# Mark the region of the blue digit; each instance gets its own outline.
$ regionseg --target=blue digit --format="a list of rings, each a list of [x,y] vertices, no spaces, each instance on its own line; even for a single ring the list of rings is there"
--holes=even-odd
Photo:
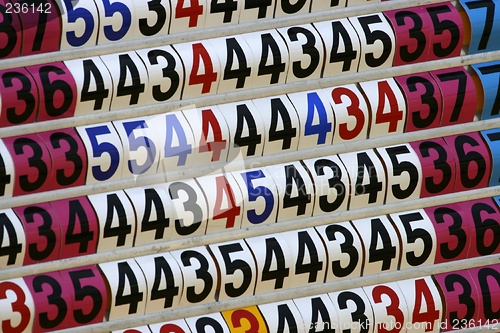
[[[304,134],[305,136],[314,135],[318,135],[317,144],[325,144],[327,135],[332,129],[332,124],[328,120],[327,112],[325,107],[322,101],[319,96],[316,92],[307,93],[308,110]],[[316,110],[319,120],[319,124],[313,124],[315,112]]]
[[[481,119],[488,119],[498,117],[500,116],[500,61],[495,61],[491,62],[471,65],[476,72],[480,79],[484,93],[484,102]]]
[[[104,32],[107,39],[111,41],[116,41],[122,39],[126,34],[130,28],[131,24],[131,12],[129,8],[124,4],[120,2],[116,2],[110,3],[110,0],[102,0],[105,10],[105,17],[112,17],[116,13],[120,13],[123,20],[122,25],[118,31],[114,31],[112,25],[104,26]]]
[[[484,130],[480,132],[483,137],[487,143],[490,151],[491,161],[492,165],[491,167],[492,171],[489,186],[495,186],[500,185],[500,129],[493,129],[489,130]]]
[[[178,156],[179,159],[176,166],[181,166],[186,164],[187,157],[192,151],[192,145],[188,143],[184,129],[175,114],[166,114],[166,132],[165,153],[165,157],[169,157]],[[173,145],[173,141],[174,131],[177,138],[179,144],[175,148]]]
[[[128,160],[128,167],[130,172],[135,175],[142,174],[146,172],[150,169],[153,164],[156,154],[156,146],[150,139],[145,136],[136,137],[133,133],[134,130],[140,128],[149,128],[144,120],[139,120],[123,123],[123,126],[127,135],[129,146],[131,151],[137,151],[140,147],[144,147],[147,152],[147,157],[145,162],[141,165],[137,164],[137,160]]]
[[[498,10],[498,0],[459,0],[466,12],[471,24],[471,37],[469,45],[468,53],[473,54],[483,52],[498,50],[500,49],[500,39],[496,38],[500,32],[500,26],[498,23],[498,18],[500,14],[497,14]]]
[[[90,11],[82,7],[74,9],[73,5],[72,0],[63,0],[66,7],[68,19],[68,23],[75,23],[79,19],[83,19],[85,23],[85,31],[79,38],[74,31],[68,31],[66,34],[67,40],[70,45],[74,47],[79,47],[83,45],[88,42],[93,32],[95,27],[94,18]]]
[[[104,181],[112,177],[116,171],[117,171],[120,159],[120,155],[118,149],[112,144],[108,142],[103,142],[99,143],[97,140],[97,136],[111,133],[109,129],[106,125],[101,125],[103,126],[99,126],[85,129],[91,143],[94,158],[97,158],[101,156],[105,153],[109,154],[111,162],[108,170],[104,171],[101,168],[101,166],[92,166],[92,173],[95,179],[100,181]]]
[[[241,174],[246,183],[248,190],[249,201],[251,202],[256,201],[259,197],[263,197],[265,201],[265,209],[260,215],[256,213],[255,209],[248,210],[247,215],[249,221],[253,224],[258,224],[264,222],[270,215],[273,209],[274,203],[274,198],[273,194],[270,189],[264,186],[260,186],[254,187],[252,181],[255,179],[266,178],[262,170],[254,170],[256,171],[251,171]]]

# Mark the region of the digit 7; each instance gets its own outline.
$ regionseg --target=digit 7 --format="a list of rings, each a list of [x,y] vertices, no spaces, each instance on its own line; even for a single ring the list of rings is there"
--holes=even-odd
[[[491,118],[498,117],[500,112],[500,62],[496,61],[487,63],[472,65],[472,67],[476,72],[480,78],[483,90],[484,100],[483,108],[482,113],[482,119],[487,119]],[[496,90],[494,94],[491,93]],[[497,77],[497,80],[494,79]]]

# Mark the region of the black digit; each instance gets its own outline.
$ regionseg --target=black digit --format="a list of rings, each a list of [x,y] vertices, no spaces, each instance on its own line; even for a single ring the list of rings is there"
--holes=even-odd
[[[307,206],[311,201],[311,194],[307,193],[307,189],[302,177],[294,165],[290,164],[284,166],[286,181],[285,191],[283,201],[283,208],[287,208],[297,206],[297,216],[304,215],[306,211]],[[293,192],[293,182],[297,190],[297,196],[293,198],[290,196]]]
[[[369,250],[369,262],[371,263],[375,262],[382,261],[382,266],[381,270],[384,271],[390,269],[392,260],[396,258],[396,246],[393,245],[393,240],[390,236],[383,222],[378,218],[372,218],[371,221],[371,236]],[[383,245],[379,248],[379,244]],[[381,243],[379,243],[380,239]]]
[[[32,282],[33,290],[38,293],[44,291],[43,285],[49,285],[52,290],[51,294],[47,296],[48,304],[57,308],[57,311],[54,312],[57,313],[56,318],[50,319],[48,312],[42,312],[38,313],[40,326],[45,329],[50,329],[54,328],[59,325],[63,322],[67,314],[68,308],[66,301],[62,297],[62,289],[60,284],[53,277],[46,275],[38,275],[34,277]]]
[[[353,60],[357,59],[357,50],[354,50],[353,47],[352,37],[340,21],[333,21],[332,24],[333,39],[332,48],[330,55],[329,61],[330,63],[343,62],[342,72],[350,71],[352,64]],[[343,41],[344,51],[342,52],[339,51],[341,39]]]
[[[419,176],[417,167],[412,163],[408,161],[404,161],[400,162],[398,159],[398,155],[410,154],[409,148],[405,145],[400,145],[402,146],[389,147],[385,149],[391,161],[393,168],[393,176],[396,177],[400,176],[407,171],[409,177],[408,186],[406,189],[402,189],[400,184],[392,184],[392,190],[394,197],[401,200],[407,198],[412,195],[416,188],[418,182]]]
[[[224,333],[225,331],[224,329],[218,321],[213,318],[209,317],[202,317],[197,320],[195,325],[196,331],[198,333],[207,333],[207,327],[211,327],[212,328],[211,332],[216,333]]]
[[[252,272],[251,268],[248,263],[243,260],[239,259],[231,260],[230,254],[234,253],[243,252],[244,250],[240,243],[234,243],[230,244],[217,246],[224,261],[225,270],[227,275],[233,275],[237,270],[241,271],[242,275],[242,281],[240,287],[235,287],[234,283],[226,283],[224,287],[226,294],[230,297],[238,297],[244,294],[250,286],[252,279]]]
[[[145,201],[145,210],[143,218],[141,222],[141,231],[144,232],[148,231],[155,230],[155,240],[161,239],[164,237],[165,229],[169,227],[169,218],[165,216],[165,209],[161,198],[155,189],[151,188],[144,189]],[[151,216],[153,205],[155,210],[156,220],[154,221],[151,220]]]
[[[125,305],[129,305],[128,313],[129,315],[137,313],[138,309],[138,304],[143,301],[144,293],[139,290],[139,286],[137,278],[134,272],[130,266],[127,261],[117,263],[118,271],[118,285],[117,292],[115,298],[115,305],[118,306]],[[130,292],[128,295],[124,295],[125,290],[128,290]],[[128,286],[126,289],[126,282],[128,282]]]
[[[486,16],[484,20],[484,27],[479,44],[478,45],[478,50],[482,50],[486,49],[492,31],[493,25],[495,21],[495,2],[491,0],[477,0],[473,1],[469,1],[464,4],[470,9],[486,8]]]
[[[89,222],[87,214],[84,208],[79,200],[73,199],[68,202],[69,207],[68,226],[65,237],[65,245],[74,244],[79,244],[79,253],[82,254],[87,252],[89,247],[89,243],[93,240],[94,236],[94,232],[90,230]],[[76,232],[76,226],[79,222],[79,228],[80,232]]]
[[[302,45],[302,52],[310,57],[310,63],[306,68],[302,68],[301,61],[296,61],[292,63],[292,68],[294,75],[298,78],[305,78],[309,76],[316,70],[319,65],[320,61],[320,54],[319,50],[315,46],[316,38],[312,32],[302,27],[292,27],[287,30],[287,34],[292,42],[298,42],[298,34],[303,34],[306,38],[306,43]]]
[[[378,180],[378,175],[375,167],[372,161],[366,152],[359,152],[357,155],[358,168],[357,177],[355,187],[355,195],[360,195],[369,194],[369,198],[368,203],[373,203],[377,201],[378,193],[383,190],[382,186],[382,182]],[[362,184],[365,177],[365,172],[368,172],[369,180],[369,184]]]
[[[61,169],[56,169],[56,180],[59,185],[63,186],[67,186],[72,184],[79,178],[83,171],[83,161],[81,157],[78,153],[79,147],[78,143],[74,137],[66,133],[62,132],[56,132],[50,135],[50,140],[51,144],[54,149],[61,149],[61,141],[65,141],[69,146],[68,150],[65,153],[66,161],[73,163],[73,172],[68,176],[64,175],[66,170],[71,170],[71,168],[65,167]]]
[[[440,207],[434,211],[434,216],[436,223],[440,224],[445,222],[444,216],[448,216],[451,217],[454,223],[448,227],[449,235],[456,238],[456,248],[450,249],[449,242],[444,242],[440,244],[440,251],[443,258],[448,259],[453,259],[457,257],[464,250],[467,243],[467,235],[465,231],[462,227],[463,220],[461,215],[456,211],[450,208],[446,207]]]
[[[500,113],[500,76],[499,76],[495,98],[491,111],[491,116],[498,116]],[[500,72],[500,64],[493,64],[495,65],[490,65],[479,67],[477,67],[483,76],[484,75],[492,74]]]
[[[269,33],[265,33],[261,35],[262,49],[262,53],[259,64],[258,75],[267,75],[271,74],[270,84],[274,84],[279,82],[280,74],[286,70],[286,64],[282,60],[282,55],[278,45],[276,41],[273,36]],[[272,55],[272,64],[268,65],[269,51]]]
[[[174,275],[170,266],[166,258],[162,256],[154,257],[155,265],[155,269],[154,282],[151,291],[151,300],[164,299],[164,309],[171,308],[173,305],[173,301],[175,296],[179,295],[179,287],[175,283]],[[165,280],[165,289],[160,289],[163,276]]]
[[[26,223],[34,223],[35,221],[34,217],[37,215],[42,219],[42,224],[38,226],[38,236],[45,238],[46,247],[40,251],[37,246],[42,242],[38,242],[30,244],[28,246],[29,257],[35,261],[40,261],[44,260],[50,256],[55,249],[56,242],[57,238],[56,234],[52,228],[53,221],[51,215],[46,210],[41,207],[35,206],[29,206],[24,210],[23,214],[25,218]]]
[[[191,212],[193,216],[193,221],[190,225],[186,226],[183,219],[175,219],[175,229],[178,235],[185,236],[189,235],[197,231],[201,224],[203,220],[203,212],[201,207],[197,203],[197,194],[195,190],[187,184],[182,182],[175,182],[170,185],[169,190],[170,195],[172,199],[180,199],[179,192],[184,191],[188,197],[187,201],[183,202],[184,209]]]
[[[344,291],[339,294],[337,299],[338,301],[339,309],[343,310],[348,309],[348,301],[354,302],[356,306],[356,310],[351,313],[352,322],[359,322],[360,332],[358,333],[368,333],[370,326],[370,322],[368,318],[365,313],[366,309],[365,303],[361,297],[357,294],[353,292],[349,291]]]
[[[269,130],[269,141],[271,142],[281,140],[283,141],[282,146],[282,150],[289,149],[291,146],[292,140],[297,134],[297,130],[292,125],[292,121],[287,109],[283,102],[280,98],[274,98],[270,100],[271,104],[271,122]],[[282,118],[281,119],[282,129],[278,131],[279,124],[278,117]]]
[[[418,128],[421,129],[425,128],[431,125],[436,118],[438,113],[439,108],[438,102],[434,96],[435,90],[434,85],[430,81],[423,77],[419,76],[411,76],[406,79],[406,84],[410,92],[417,92],[417,85],[421,84],[425,88],[425,92],[421,96],[421,103],[428,106],[429,109],[427,117],[422,118],[422,111],[420,110],[411,114],[412,120],[413,125]]]
[[[34,41],[32,48],[33,53],[34,52],[39,51],[41,50],[42,42],[44,39],[49,11],[41,10],[42,11],[38,11],[38,21],[36,27],[36,31]],[[43,5],[44,1],[42,0],[30,0],[29,2],[34,4],[37,8],[42,5]]]
[[[439,155],[433,162],[435,169],[442,172],[441,180],[438,184],[434,183],[434,177],[425,177],[424,181],[426,189],[429,193],[436,194],[444,190],[449,184],[451,180],[452,168],[447,162],[447,153],[444,147],[435,142],[431,141],[424,141],[419,145],[419,149],[423,158],[427,158],[430,157],[430,151],[433,150]]]
[[[7,170],[3,156],[0,153],[0,197],[5,196],[5,192],[7,185],[11,183],[11,175],[7,174]]]
[[[404,228],[407,237],[406,242],[408,244],[413,244],[419,239],[423,242],[422,246],[423,250],[421,256],[416,256],[414,251],[406,253],[406,259],[409,265],[414,266],[418,266],[423,264],[429,257],[431,253],[434,246],[433,245],[432,237],[426,229],[422,228],[413,228],[412,223],[418,224],[419,221],[424,221],[424,218],[421,213],[417,212],[410,213],[406,213],[399,216]]]
[[[462,70],[458,70],[458,71],[440,74],[437,75],[438,79],[442,82],[454,81],[458,81],[457,91],[455,104],[453,108],[452,114],[449,122],[454,122],[458,121],[460,114],[462,110],[466,94],[468,78],[466,73]]]
[[[314,169],[317,175],[321,176],[325,175],[324,168],[329,168],[333,171],[333,175],[328,181],[330,189],[335,189],[337,193],[336,199],[332,202],[328,202],[328,195],[319,196],[319,205],[321,210],[325,212],[330,212],[334,211],[340,207],[346,197],[346,189],[345,185],[342,181],[342,170],[336,163],[331,160],[325,159],[318,159],[314,165]]]
[[[483,310],[486,320],[497,320],[500,316],[500,310],[497,305],[497,299],[493,300],[491,296],[496,295],[490,290],[489,280],[494,279],[500,287],[500,272],[491,267],[484,267],[479,270],[477,278],[480,286],[483,300]],[[494,304],[497,311],[494,310]]]
[[[8,256],[7,266],[15,264],[18,254],[22,252],[22,244],[18,240],[18,236],[16,232],[15,228],[8,216],[4,213],[0,213],[0,257]],[[8,246],[4,244],[4,240],[8,240],[9,244]]]
[[[337,241],[337,233],[340,233],[344,239],[344,242],[340,245],[341,249],[341,253],[350,255],[349,262],[346,267],[342,267],[341,260],[331,260],[333,274],[337,277],[343,277],[347,276],[353,272],[357,265],[359,261],[359,257],[358,249],[354,245],[354,238],[350,231],[346,228],[339,224],[330,224],[325,230],[326,235],[329,241]]]
[[[439,6],[427,7],[426,9],[432,20],[434,28],[434,35],[442,35],[445,31],[449,31],[450,37],[445,39],[450,41],[448,47],[442,47],[442,45],[437,43],[433,43],[433,51],[435,55],[442,58],[450,55],[457,46],[460,40],[460,29],[455,22],[450,20],[446,20],[440,21],[438,16],[443,13],[451,12],[451,9],[446,5],[437,5]]]
[[[224,74],[223,79],[226,80],[233,79],[237,79],[236,89],[243,88],[245,83],[246,78],[251,75],[251,69],[248,65],[246,56],[243,50],[238,42],[235,37],[226,39],[227,61],[224,70]],[[237,63],[238,67],[234,69],[234,55],[237,59]]]
[[[130,100],[129,105],[135,105],[138,103],[140,94],[145,91],[145,84],[141,82],[141,77],[137,66],[131,58],[129,54],[120,54],[119,57],[120,70],[119,81],[117,87],[117,97],[125,96],[130,94]],[[127,79],[128,73],[130,73],[131,83],[129,86],[125,86]]]
[[[0,58],[8,57],[16,46],[17,42],[17,33],[15,29],[12,25],[12,14],[6,6],[0,6],[0,17],[3,19],[0,23],[0,34],[6,34],[7,40],[3,48],[0,48]]]
[[[139,19],[139,28],[141,33],[145,36],[152,36],[158,33],[163,27],[167,19],[167,14],[166,9],[162,6],[161,1],[163,0],[149,0],[148,3],[148,10],[154,12],[157,16],[157,20],[151,27],[148,23],[147,18],[143,18]]]
[[[43,90],[45,107],[47,114],[52,117],[60,116],[70,109],[74,98],[74,93],[69,83],[60,79],[51,80],[50,76],[57,75],[61,76],[67,74],[64,70],[58,67],[50,65],[45,65],[40,68],[39,72],[40,80],[42,84],[41,90]],[[62,105],[56,108],[56,101],[54,101],[56,94],[62,94],[64,96]]]
[[[262,136],[258,132],[256,123],[254,118],[251,112],[246,104],[240,104],[236,106],[237,118],[237,125],[234,140],[234,147],[239,147],[248,146],[247,156],[251,156],[255,155],[257,145],[261,144]],[[242,137],[243,132],[245,124],[248,132],[248,136]]]
[[[196,293],[195,286],[188,286],[186,290],[186,299],[191,303],[198,303],[204,300],[210,293],[214,285],[213,277],[211,275],[209,271],[209,263],[207,259],[200,253],[196,251],[192,250],[187,250],[181,253],[181,260],[185,268],[192,265],[191,261],[194,259],[198,261],[200,267],[195,271],[197,280],[198,279],[203,281],[204,286],[201,292]]]
[[[456,137],[454,144],[455,148],[458,158],[461,182],[464,187],[471,189],[479,185],[483,179],[486,175],[486,169],[487,167],[485,158],[477,151],[470,151],[466,153],[464,148],[466,144],[471,147],[477,147],[482,145],[472,137],[465,135],[460,135]],[[476,164],[477,169],[477,173],[472,179],[469,175],[469,167],[472,163]]]
[[[238,2],[235,0],[223,0],[224,2],[219,4],[219,0],[211,0],[210,9],[210,13],[224,13],[223,23],[226,23],[231,22],[233,13],[237,10],[238,6]]]
[[[277,307],[278,322],[277,333],[283,333],[287,332],[292,333],[298,333],[298,328],[297,322],[295,318],[288,305],[286,304],[279,304]],[[288,329],[285,328],[288,327]]]
[[[445,277],[444,284],[445,282],[445,287],[448,292],[452,292],[456,290],[455,285],[458,284],[463,291],[458,297],[459,304],[465,305],[466,310],[466,315],[462,318],[458,318],[458,311],[453,311],[449,313],[449,318],[451,323],[458,323],[464,320],[468,322],[472,319],[475,312],[476,306],[474,300],[471,296],[472,292],[472,288],[468,280],[464,277],[460,275],[451,273]]]
[[[369,25],[383,22],[379,15],[372,15],[368,16],[360,17],[357,18],[366,37],[367,44],[370,45],[374,44],[378,40],[383,43],[383,50],[381,55],[376,59],[373,52],[367,53],[365,55],[366,64],[372,68],[381,66],[389,57],[391,53],[393,45],[390,36],[385,32],[381,30],[377,30],[371,31]]]
[[[421,17],[415,12],[402,10],[396,13],[395,17],[396,23],[400,26],[405,25],[406,18],[410,18],[413,23],[413,27],[409,31],[409,37],[416,40],[416,44],[417,46],[413,52],[410,52],[408,45],[403,45],[400,49],[400,53],[401,59],[405,62],[412,62],[417,60],[423,53],[425,49],[426,45],[426,38],[425,34],[422,30],[423,24]]]
[[[155,49],[148,52],[147,57],[148,55],[149,62],[153,65],[158,65],[158,57],[163,57],[167,61],[167,65],[162,70],[162,76],[171,80],[171,84],[168,90],[164,92],[161,89],[161,85],[154,85],[152,88],[152,94],[154,99],[159,102],[165,101],[171,98],[175,94],[178,89],[180,85],[180,78],[179,73],[176,72],[176,60],[173,55],[168,52],[164,50],[159,49]]]
[[[267,7],[271,6],[274,2],[271,0],[245,0],[244,10],[245,9],[250,9],[259,8],[258,15],[258,19],[264,18],[268,17],[267,12]],[[244,15],[244,13],[241,14]]]
[[[270,238],[266,238],[266,256],[264,265],[262,273],[261,281],[275,280],[274,289],[275,290],[283,288],[284,279],[289,276],[289,269],[286,265],[284,254],[280,244],[274,237]],[[273,257],[276,262],[275,270],[271,271],[271,267],[273,266]]]
[[[483,219],[482,214],[498,214],[497,210],[491,206],[480,202],[481,203],[476,203],[472,206],[471,211],[475,227],[476,235],[476,245],[478,253],[482,256],[491,254],[495,253],[497,249],[500,244],[500,222],[492,218],[487,218]],[[493,236],[492,244],[486,244],[486,234],[488,233]]]
[[[319,258],[317,249],[315,244],[313,240],[307,231],[299,231],[297,235],[298,239],[298,252],[297,261],[295,267],[295,273],[300,274],[309,273],[308,283],[315,283],[318,279],[318,274],[323,268],[323,262]],[[306,250],[308,254],[308,260],[305,261],[309,263],[304,263],[304,259],[306,255]]]
[[[84,73],[83,84],[80,101],[83,102],[90,101],[94,101],[94,105],[93,110],[100,110],[103,106],[104,99],[109,96],[109,89],[105,88],[104,81],[103,77],[100,71],[92,59],[83,60],[83,69]],[[95,83],[95,90],[90,92],[90,87],[92,83],[92,79]]]
[[[104,227],[103,238],[117,237],[116,247],[124,246],[126,242],[127,235],[131,234],[132,230],[132,225],[128,223],[127,215],[124,208],[123,204],[120,199],[116,193],[112,193],[107,195],[107,212],[106,219]],[[112,226],[115,215],[115,211],[118,219],[118,226]]]
[[[292,5],[291,0],[281,0],[281,5],[284,13],[288,14],[292,14],[296,13],[301,10],[304,6],[306,4],[307,0],[301,0],[295,1],[297,2],[293,4]]]
[[[21,101],[25,103],[25,110],[20,114],[16,114],[16,107],[10,107],[5,110],[8,122],[12,124],[20,124],[28,120],[31,116],[35,110],[37,105],[35,98],[31,92],[32,84],[28,77],[24,73],[13,71],[9,71],[2,74],[2,79],[3,83],[6,88],[13,88],[13,80],[18,80],[22,85],[21,89],[17,91],[17,101],[20,102]]]
[[[28,159],[29,167],[37,169],[37,178],[33,182],[29,180],[29,174],[19,175],[19,184],[22,190],[26,192],[30,192],[38,190],[45,182],[47,180],[48,172],[48,167],[42,159],[43,155],[43,151],[39,143],[29,138],[17,138],[14,142],[14,151],[17,156],[24,154],[24,147],[27,146],[31,148],[32,154]]]
[[[89,296],[92,300],[93,307],[88,313],[84,313],[83,309],[76,309],[72,312],[76,322],[83,325],[92,322],[96,317],[99,313],[103,306],[107,306],[103,302],[103,297],[100,292],[95,286],[89,285],[82,287],[81,282],[82,279],[91,278],[95,277],[94,272],[90,269],[83,269],[69,272],[69,276],[73,284],[75,293],[75,301],[80,301]]]
[[[319,324],[318,327],[323,329],[319,332],[328,333],[335,333],[335,329],[333,327],[328,309],[320,297],[311,298],[311,310],[312,314],[311,319],[311,323],[313,323],[309,329],[309,333],[317,332],[315,324]],[[321,315],[321,319],[319,318]]]

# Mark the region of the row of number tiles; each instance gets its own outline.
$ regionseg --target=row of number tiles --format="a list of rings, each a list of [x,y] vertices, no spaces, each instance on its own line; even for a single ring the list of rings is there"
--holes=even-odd
[[[386,135],[391,127],[402,128],[403,122],[393,122],[392,111],[369,113],[375,107],[352,110],[351,106],[365,100],[355,86],[327,89],[335,96],[352,96],[335,110],[328,111],[315,92],[289,95],[295,102],[297,110],[286,96],[222,105],[201,110],[193,109],[137,119],[130,119],[5,138],[0,141],[0,172],[1,196],[10,197],[68,187],[166,172],[218,162],[238,165],[243,158],[316,147],[344,141]],[[413,143],[402,151],[382,154],[381,160],[369,152],[366,158],[358,158],[359,169],[372,165],[367,174],[383,178],[383,164],[406,168],[414,187],[423,174],[422,197],[478,187],[486,187],[492,171],[490,185],[498,184],[498,168],[492,165],[498,158],[498,129],[482,132],[483,138],[477,133],[434,140],[427,143]],[[398,155],[405,155],[414,162],[400,164]],[[389,106],[380,95],[373,103]],[[390,80],[379,81],[378,87],[388,87]],[[393,176],[397,178],[404,170],[395,170]],[[356,180],[357,169],[348,172]],[[405,113],[397,112],[398,119],[405,118]],[[441,123],[446,123],[446,115],[442,116]],[[421,118],[419,112],[414,112],[415,118]],[[370,198],[370,203],[381,200]],[[353,159],[348,153],[344,159]],[[444,177],[439,181],[439,175],[440,171]],[[376,83],[367,85],[377,87]]]
[[[189,318],[118,331],[113,333],[184,333],[227,332],[237,333],[250,332],[269,333],[288,332],[305,333],[322,332],[326,333],[345,332],[417,333],[450,331],[466,328],[477,328],[484,325],[491,325],[490,329],[496,330],[500,329],[499,317],[492,300],[500,294],[500,267],[496,265],[418,278],[387,283],[279,302],[230,310],[219,313]],[[460,295],[460,286],[465,291]]]
[[[20,247],[15,240],[27,238],[30,249],[40,255],[28,256],[43,261],[57,259],[60,253],[56,235],[65,234],[64,243],[76,243],[83,253],[94,253],[97,241],[99,252],[123,246],[143,245],[182,236],[190,236],[283,221],[393,202],[449,193],[488,186],[489,176],[492,172],[490,185],[496,185],[500,183],[497,161],[490,162],[490,154],[478,132],[461,135],[363,151],[323,157],[223,174],[217,174],[161,184],[145,188],[138,187],[115,192],[92,195],[78,199],[14,209],[24,223],[16,219],[4,219],[2,232],[6,229],[11,242],[9,251],[21,252]],[[481,132],[489,140],[499,137],[499,130]],[[23,263],[21,255],[19,260],[9,259],[9,265]],[[50,243],[43,251],[37,250],[37,244]],[[497,142],[492,154],[499,155]],[[64,250],[64,254],[68,255],[79,252]],[[81,241],[73,234],[83,234]],[[83,223],[79,228],[74,225]]]
[[[1,152],[4,168],[3,185],[12,184],[2,195],[9,196],[45,190],[49,188],[70,186],[142,175],[217,162],[229,163],[249,157],[260,156],[382,136],[473,121],[475,116],[476,95],[473,81],[464,68],[453,68],[430,73],[425,73],[342,86],[315,91],[309,91],[203,108],[194,108],[153,116],[110,122],[35,134],[4,138]],[[16,181],[12,182],[8,175],[13,174],[16,169]],[[34,175],[28,177],[24,170]]]
[[[196,248],[192,250],[176,251],[171,254],[137,258],[138,259],[77,268],[14,279],[0,282],[2,313],[2,332],[44,332],[138,315],[158,312],[169,308],[214,301],[214,291],[205,289],[205,285],[214,286],[213,273],[206,270],[211,253]],[[363,332],[438,332],[489,324],[498,325],[499,318],[493,300],[500,295],[500,264],[466,270],[442,273],[437,275],[370,286],[254,307],[253,315],[259,314],[261,327],[257,332],[280,331],[279,326],[296,327],[297,331],[322,332],[335,332],[341,323],[347,325],[357,323]],[[226,255],[227,262],[231,263],[231,272],[241,276],[222,285],[218,298],[233,298],[224,294],[228,288],[231,293],[245,295],[238,290],[251,284],[246,278],[246,274],[252,274],[250,265],[240,259],[231,258],[225,250],[217,250],[229,245],[213,245],[214,256]],[[255,321],[242,315],[236,322],[233,311],[226,311],[219,318],[228,320],[226,327],[224,320],[216,321],[222,328],[214,332],[249,332],[247,325],[256,330]],[[175,323],[199,323],[185,330],[168,326],[159,332],[191,332],[204,332],[208,324],[200,325],[199,318],[190,318]],[[183,265],[190,277],[195,276],[203,282],[196,284],[178,285],[176,279],[180,277],[181,271],[172,271],[171,265]],[[148,270],[157,272],[159,276],[154,280],[144,274]],[[179,300],[182,293],[187,295],[185,300]],[[192,269],[191,265],[200,265],[198,269]],[[282,272],[275,271],[272,279]],[[162,327],[164,323],[157,326],[155,331]],[[241,319],[246,319],[246,324],[241,323]],[[272,287],[265,292],[273,292]]]
[[[238,253],[239,258],[246,258],[252,273],[244,276],[255,285],[255,264],[252,258],[256,258],[258,275],[262,275],[258,290],[286,288],[291,284],[320,283],[327,280],[373,274],[378,272],[488,255],[499,252],[500,236],[500,214],[497,206],[499,197],[454,204],[432,207],[410,212],[396,213],[391,215],[339,223],[302,232],[293,232],[246,239],[247,247],[242,242],[227,247],[228,251]],[[123,192],[89,196],[4,210],[0,215],[0,258],[1,267],[12,267],[85,255],[135,246],[146,245],[235,227],[235,222],[240,218],[241,206],[222,207],[218,193],[213,217],[200,221],[207,209],[203,201],[193,201],[192,197],[185,200],[186,195],[197,195],[186,183],[173,183],[170,187],[172,202],[167,201],[168,194],[156,189],[138,189],[127,191],[128,196],[135,195],[134,206]],[[306,202],[293,202],[301,198],[288,199],[288,204],[297,212],[306,209]],[[226,254],[207,264],[201,264],[206,270],[228,260]],[[325,194],[318,206],[330,209],[331,204]],[[254,209],[248,212],[250,217],[255,218],[258,210]],[[176,207],[182,207],[177,214],[172,214]],[[288,277],[295,264],[295,273]],[[245,292],[251,292],[248,284]],[[228,275],[232,269],[227,266]],[[328,210],[319,213],[327,214]]]
[[[87,59],[79,59],[0,71],[0,82],[2,105],[2,118],[0,122],[4,126],[82,114],[98,111],[118,110],[127,107],[218,93],[225,93],[248,88],[261,87],[304,79],[314,79],[373,68],[391,67],[395,51],[394,35],[385,16],[379,13],[365,16],[246,34],[148,49],[105,55]],[[439,53],[440,57],[460,55],[461,43],[457,43],[451,52]],[[454,87],[459,78],[449,75],[439,81],[445,81]],[[465,87],[460,77],[461,89]],[[442,7],[451,10],[449,4]],[[417,82],[413,86],[425,83]]]
[[[81,0],[76,2],[69,0],[32,0],[28,1],[10,0],[0,0],[1,25],[3,34],[0,52],[0,58],[13,57],[69,49],[76,47],[89,46],[171,33],[249,22],[264,18],[270,18],[317,11],[333,8],[338,8],[377,1],[369,0],[332,1],[314,0],[272,0],[256,2],[249,0],[122,0]]]

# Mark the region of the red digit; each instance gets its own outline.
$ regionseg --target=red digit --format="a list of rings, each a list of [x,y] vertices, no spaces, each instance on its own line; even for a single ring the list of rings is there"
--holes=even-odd
[[[412,323],[421,323],[425,322],[426,332],[433,331],[433,323],[439,318],[440,314],[439,310],[437,310],[432,293],[424,279],[415,280],[415,305],[412,316]],[[426,309],[426,312],[421,312],[423,304],[425,304],[424,308]],[[430,323],[432,325],[427,325]]]
[[[379,104],[377,108],[376,115],[376,124],[389,123],[389,132],[395,132],[397,129],[399,121],[403,120],[403,111],[399,109],[398,101],[394,93],[387,80],[383,80],[378,82],[378,94]],[[389,112],[384,112],[386,108],[385,103],[387,97],[390,107]]]
[[[205,152],[212,151],[212,162],[219,161],[221,156],[221,152],[226,146],[226,140],[223,139],[222,135],[222,131],[219,123],[212,110],[206,109],[202,111],[202,135],[199,144],[199,152]],[[209,134],[210,128],[214,139],[212,142],[207,142]]]
[[[175,11],[175,18],[180,18],[189,17],[189,27],[196,27],[198,23],[198,17],[203,14],[203,5],[200,5],[199,0],[189,0],[191,6],[187,7],[184,7],[185,0],[178,0]]]
[[[382,303],[382,295],[385,295],[389,297],[391,301],[390,305],[386,307],[387,315],[394,317],[395,321],[394,329],[390,330],[386,329],[391,325],[385,325],[382,323],[378,323],[378,332],[382,333],[389,332],[399,332],[403,326],[404,322],[404,315],[400,308],[399,309],[400,301],[399,297],[394,290],[384,285],[380,285],[375,287],[372,291],[372,296],[375,303]]]
[[[343,87],[339,87],[332,90],[332,96],[334,103],[339,104],[343,102],[341,97],[346,96],[351,101],[351,105],[347,107],[347,111],[349,115],[356,118],[356,123],[355,127],[351,130],[349,130],[348,125],[345,123],[340,124],[339,130],[339,134],[343,140],[349,140],[353,139],[358,136],[361,132],[363,128],[365,120],[365,116],[363,112],[360,108],[359,100],[357,95],[349,89]]]
[[[235,223],[235,219],[240,213],[241,207],[236,204],[234,194],[225,176],[218,176],[216,179],[217,192],[216,196],[216,200],[213,213],[214,215],[213,219],[220,219],[224,218],[227,219],[226,228],[233,228]],[[227,199],[226,201],[229,207],[225,209],[221,208],[224,195]]]
[[[203,84],[202,93],[208,93],[210,90],[213,82],[217,81],[217,73],[213,69],[213,65],[212,60],[206,49],[202,43],[195,43],[192,45],[193,55],[193,67],[191,71],[189,81],[189,85]],[[200,57],[203,64],[204,70],[204,74],[199,74],[200,66]]]
[[[13,291],[17,297],[16,301],[11,304],[12,311],[20,314],[21,320],[17,326],[13,327],[10,320],[5,320],[1,322],[2,332],[19,333],[23,332],[29,324],[31,317],[30,308],[25,304],[26,300],[26,296],[22,288],[16,284],[9,281],[4,282],[0,283],[0,299],[7,299],[7,291]]]

